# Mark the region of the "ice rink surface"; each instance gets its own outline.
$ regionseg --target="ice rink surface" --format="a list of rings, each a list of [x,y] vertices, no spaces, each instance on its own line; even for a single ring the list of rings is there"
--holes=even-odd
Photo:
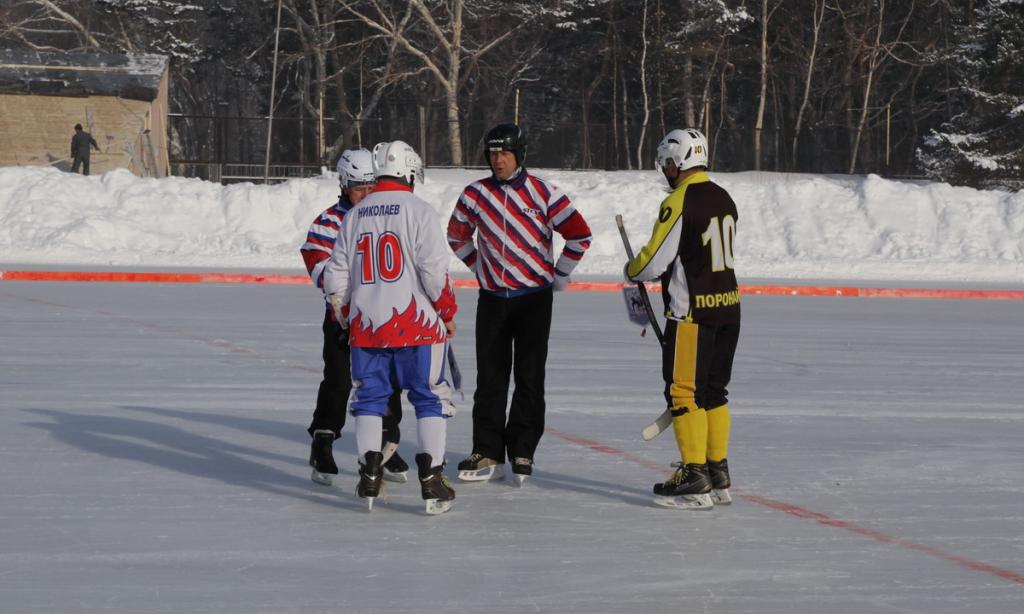
[[[653,506],[650,486],[668,475],[677,454],[671,433],[645,444],[638,433],[663,407],[657,344],[625,322],[620,295],[579,292],[557,295],[548,373],[548,431],[538,451],[535,477],[522,490],[505,483],[460,485],[450,514],[425,517],[416,483],[389,486],[389,500],[368,513],[354,494],[356,460],[351,422],[335,448],[345,488],[324,488],[309,481],[307,428],[320,375],[320,306],[311,287],[41,283],[3,282],[0,289],[0,607],[2,613],[86,613],[541,612],[1018,613],[1024,611],[1024,307],[1020,302],[828,298],[744,297],[741,337],[731,390],[734,505],[700,513]],[[449,426],[449,461],[453,464],[470,452],[475,294],[461,290],[456,343],[468,394]],[[416,453],[412,412],[403,424],[407,460]]]

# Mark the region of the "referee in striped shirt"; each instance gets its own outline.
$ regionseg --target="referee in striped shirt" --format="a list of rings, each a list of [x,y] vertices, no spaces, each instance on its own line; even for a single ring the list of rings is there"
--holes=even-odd
[[[476,317],[477,379],[473,410],[473,453],[459,464],[459,478],[467,482],[503,478],[506,455],[520,484],[531,473],[536,449],[543,432],[545,412],[544,381],[554,291],[565,289],[571,273],[591,244],[591,230],[581,214],[574,208],[569,198],[553,184],[530,173],[524,166],[526,144],[521,127],[511,123],[497,125],[486,134],[485,154],[492,175],[469,184],[460,196],[448,224],[447,237],[452,250],[475,274],[480,286]],[[554,232],[562,235],[565,244],[556,261],[552,241]],[[515,388],[506,418],[510,377],[514,376]]]

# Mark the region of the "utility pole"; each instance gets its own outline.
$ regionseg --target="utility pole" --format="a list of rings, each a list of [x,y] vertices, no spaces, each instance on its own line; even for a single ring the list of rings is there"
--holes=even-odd
[[[282,0],[278,0],[275,37],[271,91],[269,103],[268,128],[264,173],[264,183],[269,184],[269,170],[271,150],[273,113],[276,94],[276,82],[279,42],[281,16],[282,8]]]

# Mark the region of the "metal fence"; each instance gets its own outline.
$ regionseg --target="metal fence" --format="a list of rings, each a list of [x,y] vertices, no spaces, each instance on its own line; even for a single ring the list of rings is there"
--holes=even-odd
[[[446,125],[430,124],[422,116],[368,120],[359,124],[328,118],[321,122],[311,118],[280,117],[274,119],[270,161],[270,181],[318,174],[322,166],[333,167],[337,152],[348,147],[372,147],[376,142],[402,139],[414,146],[429,166],[451,166],[451,159]],[[263,180],[268,124],[266,117],[175,115],[170,116],[171,174],[224,182]],[[590,123],[585,139],[581,126],[570,124],[533,128],[524,122],[528,137],[528,164],[533,167],[608,170],[634,168],[638,126],[630,129],[632,143],[627,146],[608,124]],[[461,125],[463,156],[466,165],[484,165],[482,141],[491,124],[480,121],[467,121]],[[660,136],[648,129],[643,150],[650,153]],[[645,159],[645,166],[650,169],[650,159]]]
[[[277,181],[320,174],[321,167],[332,168],[341,149],[362,146],[370,148],[377,142],[402,139],[415,147],[428,166],[452,166],[446,123],[422,111],[418,112],[391,112],[389,116],[356,123],[336,118],[276,117],[273,121],[269,181]],[[266,117],[170,115],[171,173],[222,182],[263,181],[268,125]],[[531,167],[594,170],[622,170],[653,167],[653,154],[664,128],[654,121],[644,132],[643,144],[638,148],[641,126],[590,122],[585,130],[581,121],[535,124],[522,120],[528,136],[527,164]],[[846,169],[845,156],[846,144],[830,132],[813,136],[801,152],[802,160],[793,163],[785,150],[788,144],[777,130],[766,130],[762,135],[763,157],[762,170],[825,173],[843,173]],[[755,168],[748,135],[711,128],[712,170],[737,171]],[[891,167],[888,162],[888,143],[879,138],[866,138],[862,149],[865,162],[858,170],[888,176],[912,175],[912,159]],[[482,140],[492,122],[472,120],[461,123],[463,158],[465,165],[484,165]]]

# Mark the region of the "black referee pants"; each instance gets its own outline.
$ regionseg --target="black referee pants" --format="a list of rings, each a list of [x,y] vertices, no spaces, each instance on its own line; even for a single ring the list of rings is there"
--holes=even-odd
[[[552,289],[548,288],[531,294],[508,298],[480,290],[476,315],[476,339],[477,379],[473,410],[473,451],[502,462],[507,454],[509,458],[524,457],[532,459],[544,430],[545,408],[544,393],[546,362],[552,313]],[[506,420],[510,375],[514,373],[515,388]]]

